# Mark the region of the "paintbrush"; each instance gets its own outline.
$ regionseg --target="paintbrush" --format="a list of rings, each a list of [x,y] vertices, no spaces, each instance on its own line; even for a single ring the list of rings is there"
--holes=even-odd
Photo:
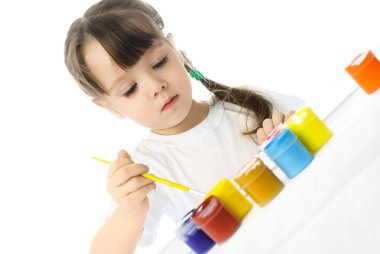
[[[144,173],[143,172],[142,176],[153,181],[161,183],[174,188],[179,189],[184,191],[193,193],[201,196],[203,197],[207,196],[205,194],[201,192],[190,188],[184,185],[171,181],[166,179],[160,178],[152,174]],[[94,156],[92,158],[95,160],[102,162],[106,164],[111,164],[111,162]]]

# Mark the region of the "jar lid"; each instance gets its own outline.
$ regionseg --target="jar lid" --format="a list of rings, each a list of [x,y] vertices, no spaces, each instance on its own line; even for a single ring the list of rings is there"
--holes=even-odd
[[[300,131],[306,127],[309,123],[317,117],[313,110],[308,106],[304,106],[301,108],[296,112],[284,123],[285,127],[288,127],[293,124],[299,126],[299,131]]]
[[[232,183],[228,178],[224,178],[221,180],[207,193],[206,198],[207,198],[212,195],[213,195],[220,198],[221,200],[228,199],[236,190],[236,189]],[[223,198],[221,197],[222,195],[223,197]]]
[[[289,129],[285,128],[264,148],[264,152],[273,160],[275,160],[292,145],[297,141],[297,138]]]
[[[200,227],[203,227],[217,215],[223,207],[222,203],[219,200],[216,196],[212,195],[205,200],[203,202],[194,212],[192,216],[192,218],[196,224]]]
[[[193,214],[195,210],[196,209],[192,209],[181,219],[176,229],[175,230],[176,234],[181,237],[186,234],[190,234],[197,229],[195,224],[194,223],[191,219],[191,217]]]
[[[345,68],[347,72],[363,89],[366,93],[370,94],[377,90],[380,86],[380,63],[373,53],[368,49],[353,59],[350,65]]]
[[[354,76],[358,74],[364,69],[374,60],[376,60],[375,56],[373,54],[370,50],[366,49],[366,50],[355,57],[350,64],[350,65],[345,68],[346,70],[350,75]]]
[[[260,158],[256,155],[256,156],[237,172],[234,178],[235,181],[243,188],[249,185],[259,177],[266,171],[264,170],[269,170],[266,165],[262,162]]]

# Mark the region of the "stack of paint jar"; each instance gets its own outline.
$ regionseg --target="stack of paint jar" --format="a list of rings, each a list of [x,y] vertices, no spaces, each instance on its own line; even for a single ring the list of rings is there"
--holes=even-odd
[[[285,184],[271,171],[268,161],[263,162],[262,158],[269,158],[269,162],[273,162],[290,179],[302,172],[312,160],[314,155],[331,137],[332,133],[328,128],[313,111],[310,107],[306,106],[299,110],[283,124],[276,128],[267,138],[260,147],[262,152],[254,157],[236,174],[233,180],[223,179],[208,193],[205,200],[197,207],[184,216],[176,232],[179,239],[183,241],[196,253],[206,253],[216,244],[222,243],[231,237],[238,228],[244,218],[252,208],[254,204],[246,197],[249,196],[258,206],[263,206],[272,200],[283,188]],[[375,92],[380,86],[380,63],[371,51],[367,50],[355,58],[346,70],[363,89],[369,94]]]
[[[184,216],[176,232],[178,238],[185,242],[195,253],[207,253],[215,244],[219,244],[230,238],[238,228],[244,218],[252,208],[253,204],[247,196],[257,204],[263,206],[272,200],[283,188],[284,184],[260,158],[259,153],[250,161],[234,176],[233,180],[223,179],[207,194],[205,200],[197,207]],[[286,174],[288,178],[292,178],[299,174],[312,160],[314,155],[331,137],[332,133],[313,111],[310,107],[304,107],[299,110],[281,126],[271,133],[261,147],[264,153]]]
[[[248,213],[252,207],[251,202],[235,187],[231,181],[227,179],[223,179],[208,193],[204,201],[195,209],[189,212],[182,220],[176,232],[177,237],[183,241],[196,253],[207,253],[216,243],[219,244],[230,238],[239,227],[243,219]]]
[[[252,208],[254,204],[245,196],[247,195],[252,198],[255,202],[261,206],[265,205],[279,193],[284,185],[273,173],[270,169],[265,166],[257,156],[238,172],[233,181],[226,178],[221,180],[207,195],[204,201],[197,207],[184,216],[176,232],[177,237],[184,242],[196,253],[207,253],[216,243],[219,244],[230,238],[240,226],[242,221]]]

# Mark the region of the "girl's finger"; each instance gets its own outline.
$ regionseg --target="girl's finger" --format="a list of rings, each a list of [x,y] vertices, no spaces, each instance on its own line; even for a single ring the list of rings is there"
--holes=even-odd
[[[118,152],[118,158],[126,158],[131,159],[131,157],[128,153],[128,152],[122,149]]]
[[[124,203],[128,203],[130,205],[136,205],[140,203],[146,198],[149,193],[150,192],[156,188],[156,184],[153,182],[149,184],[148,184],[133,192],[132,192],[126,196],[125,196],[121,199],[124,200]]]
[[[296,111],[291,110],[290,111],[289,110],[285,116],[284,122],[288,120],[295,112]]]
[[[117,187],[122,185],[128,181],[130,177],[130,176],[127,172],[128,169],[126,168],[119,168],[114,174],[109,176],[107,179],[108,185],[116,188]]]
[[[120,169],[125,166],[127,166],[131,164],[133,164],[133,162],[131,158],[119,158],[117,159],[111,163],[107,176],[110,177],[111,177]]]
[[[265,132],[265,136],[268,136],[270,132],[274,129],[274,125],[272,119],[268,118],[264,120],[263,123],[263,128]]]
[[[280,124],[284,122],[285,116],[283,113],[276,111],[272,113],[272,119],[274,127],[276,127]]]
[[[122,167],[118,170],[111,176],[108,179],[108,184],[112,186],[117,187],[122,185],[129,181],[130,179],[134,177],[139,176],[143,173],[148,173],[149,169],[146,165],[137,163],[133,164]]]
[[[118,187],[116,191],[118,196],[126,196],[142,188],[147,185],[151,184],[153,181],[142,176],[138,176],[131,178],[128,182]]]
[[[133,161],[128,152],[122,149],[118,151],[118,158],[111,163],[110,168],[108,172],[108,175],[109,177],[113,175],[117,170],[123,166],[128,165],[133,163]]]
[[[266,137],[265,132],[263,128],[259,128],[257,131],[256,136],[257,134],[257,139],[260,145]]]

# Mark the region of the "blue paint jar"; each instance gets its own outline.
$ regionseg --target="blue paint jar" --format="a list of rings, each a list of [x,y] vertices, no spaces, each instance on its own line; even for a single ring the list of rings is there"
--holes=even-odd
[[[313,157],[310,153],[305,147],[298,139],[289,129],[285,128],[276,136],[265,146],[264,151],[268,156],[272,160],[276,163],[279,168],[286,174],[288,178],[292,178],[298,174],[312,161]]]
[[[192,215],[195,209],[193,209],[184,216],[179,224],[178,228],[176,230],[176,234],[179,239],[187,244],[195,253],[200,254],[207,253],[215,244],[215,242],[202,230],[198,228],[191,218]]]

